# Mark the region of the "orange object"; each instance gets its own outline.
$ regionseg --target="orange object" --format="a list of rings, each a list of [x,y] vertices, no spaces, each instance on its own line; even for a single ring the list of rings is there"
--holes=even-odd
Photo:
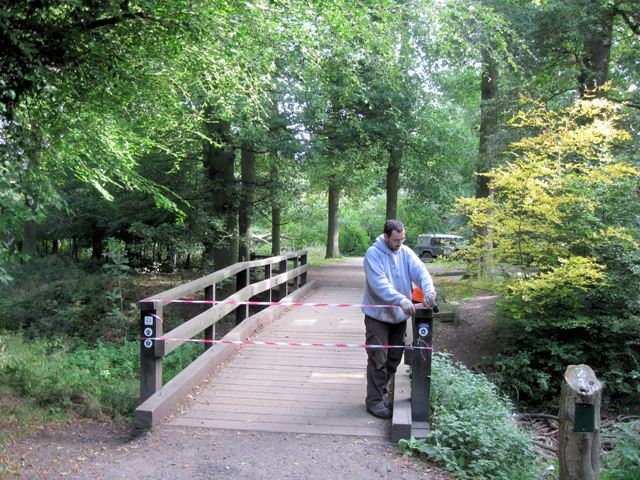
[[[412,292],[411,297],[412,301],[420,303],[424,301],[425,297],[424,293],[420,288],[416,287],[415,287]]]

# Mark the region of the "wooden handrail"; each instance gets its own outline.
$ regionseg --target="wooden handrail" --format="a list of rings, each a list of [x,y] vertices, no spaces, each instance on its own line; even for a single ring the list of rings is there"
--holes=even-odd
[[[248,268],[255,268],[263,266],[278,264],[284,260],[284,261],[307,256],[307,251],[301,250],[283,255],[245,262],[239,262],[220,270],[214,272],[208,275],[151,296],[139,301],[140,308],[153,307],[151,304],[158,300],[174,300],[182,298],[197,292],[210,285],[218,283]]]
[[[294,290],[305,284],[308,268],[306,251],[302,250],[274,257],[237,263],[208,275],[146,298],[138,302],[141,314],[140,395],[141,403],[162,388],[162,361],[165,356],[200,333],[205,332],[205,339],[213,341],[213,329],[216,322],[235,310],[237,324],[245,319],[248,311],[247,305],[237,305],[213,302],[209,308],[163,335],[162,309],[173,300],[177,300],[202,292],[207,300],[215,300],[215,285],[229,278],[236,278],[236,292],[221,301],[246,302],[259,293],[270,291],[269,300],[271,302],[271,292],[278,288],[276,292],[278,299],[288,295],[288,282],[292,281]],[[250,270],[266,266],[265,279],[250,284]],[[174,341],[151,340],[160,337],[181,339]],[[272,276],[272,265],[278,265],[278,275]],[[294,268],[288,269],[288,263],[291,259]]]

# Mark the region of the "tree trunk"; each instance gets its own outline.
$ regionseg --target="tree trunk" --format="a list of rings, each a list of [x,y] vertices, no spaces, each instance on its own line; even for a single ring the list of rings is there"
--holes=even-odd
[[[579,83],[579,91],[581,97],[604,85],[608,78],[609,64],[612,42],[613,22],[614,14],[608,9],[601,6],[601,2],[592,1],[589,11],[590,19],[594,19],[584,26],[583,30],[584,46],[584,54],[580,64]],[[595,92],[597,96],[602,96],[602,92]]]
[[[487,173],[496,165],[496,144],[495,139],[497,131],[498,119],[497,91],[498,83],[498,66],[490,51],[483,49],[482,56],[481,91],[479,150],[479,155],[477,169],[477,174]],[[478,175],[476,186],[476,198],[486,198],[490,197],[489,179],[483,175]]]
[[[281,251],[281,210],[279,206],[273,205],[272,208],[272,233],[271,237],[272,247],[271,254],[274,256],[280,255]]]
[[[255,155],[248,145],[244,145],[241,152],[241,187],[240,198],[239,221],[240,248],[239,257],[239,261],[246,261],[250,260],[251,250],[251,235],[253,203],[254,203],[256,178],[255,163]]]
[[[597,480],[599,476],[600,432],[600,417],[602,385],[588,365],[570,365],[565,372],[561,389],[561,396],[559,412],[559,445],[558,449],[559,475],[560,480]]]
[[[328,229],[326,250],[326,254],[325,258],[340,258],[339,245],[339,201],[340,189],[335,179],[331,179],[329,184],[328,193]]]
[[[234,263],[238,257],[238,243],[237,212],[235,202],[235,188],[234,167],[235,153],[230,144],[230,122],[215,119],[209,110],[207,111],[205,123],[205,134],[207,138],[204,143],[204,154],[203,158],[211,199],[211,214],[218,222],[211,233],[210,238],[205,241],[205,253],[209,260],[213,260],[214,269],[218,270]]]
[[[387,169],[386,186],[386,215],[385,219],[397,219],[397,211],[398,197],[400,172],[402,156],[402,150],[397,147],[391,147],[389,150],[389,161]]]
[[[498,122],[498,107],[497,103],[498,85],[498,66],[492,52],[486,48],[482,50],[481,95],[481,110],[479,144],[479,155],[477,169],[476,198],[488,198],[492,195],[488,177],[481,174],[490,172],[496,165],[496,138]],[[483,245],[482,254],[479,260],[479,275],[484,276],[491,268],[493,261],[493,245],[490,239],[490,233],[491,225],[485,225],[480,227],[476,233],[478,237],[483,239]]]
[[[98,227],[94,222],[92,226],[91,234],[92,238],[92,259],[98,261],[102,260],[104,249],[104,243],[106,232],[103,228]]]
[[[33,220],[28,220],[24,222],[23,229],[23,238],[21,252],[23,255],[27,255],[33,258],[37,253],[37,223]]]
[[[30,141],[25,150],[26,169],[23,176],[23,183],[25,195],[25,203],[31,213],[31,218],[25,221],[23,228],[23,239],[21,253],[32,257],[37,254],[37,225],[35,220],[39,201],[39,191],[38,180],[41,155],[41,147],[42,143],[38,130],[32,130],[29,135]]]

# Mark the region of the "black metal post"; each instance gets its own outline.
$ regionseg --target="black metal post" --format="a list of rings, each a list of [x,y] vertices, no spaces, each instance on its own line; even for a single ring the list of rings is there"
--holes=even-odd
[[[432,353],[433,317],[433,311],[429,309],[417,309],[415,314],[412,318],[413,334],[411,372],[411,410],[412,422],[411,435],[415,438],[426,438],[429,434],[430,388]]]

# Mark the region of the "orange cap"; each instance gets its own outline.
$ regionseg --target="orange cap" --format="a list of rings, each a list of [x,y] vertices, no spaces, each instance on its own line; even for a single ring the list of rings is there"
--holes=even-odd
[[[422,302],[425,300],[425,296],[423,291],[419,288],[415,287],[412,292],[411,297],[412,301],[417,302]]]

